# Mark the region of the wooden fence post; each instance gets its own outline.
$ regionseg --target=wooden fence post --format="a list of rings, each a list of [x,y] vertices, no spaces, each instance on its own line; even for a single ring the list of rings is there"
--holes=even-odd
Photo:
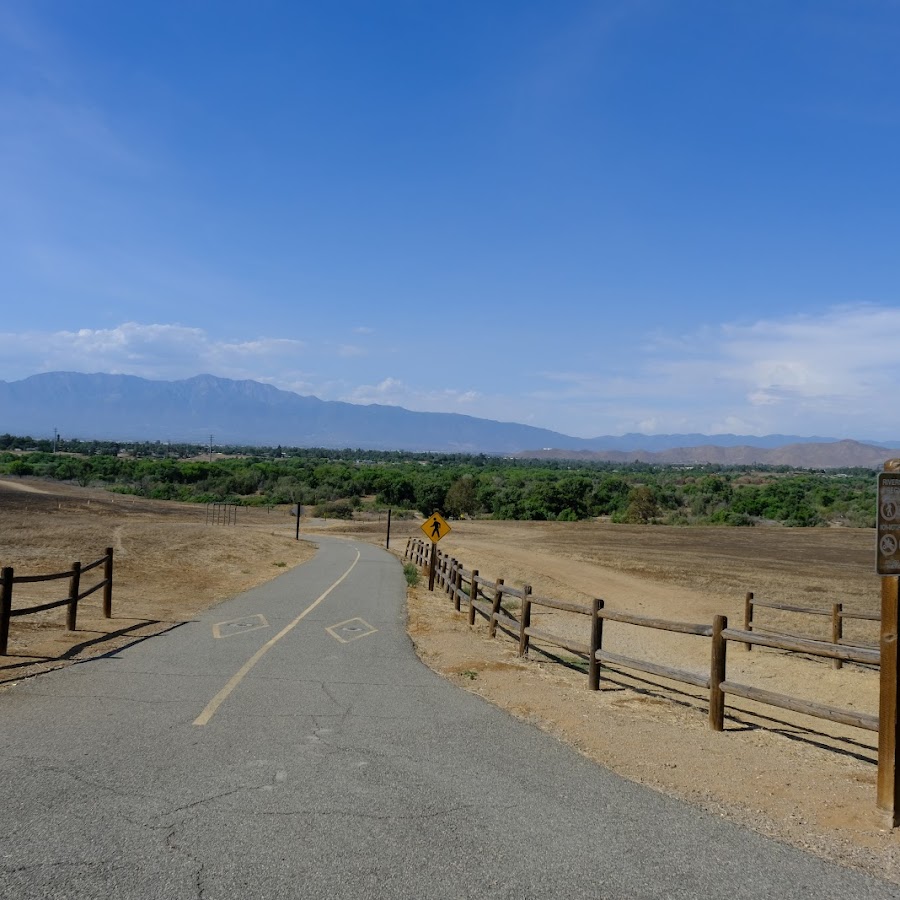
[[[67,630],[72,631],[76,630],[77,605],[79,597],[79,592],[81,568],[81,562],[73,562],[72,573],[70,580],[67,614]]]
[[[455,609],[457,612],[461,612],[461,601],[463,577],[463,568],[461,564],[457,564],[455,587],[454,602]]]
[[[745,599],[744,614],[744,631],[752,631],[753,613],[753,608],[754,592],[747,592]],[[750,652],[753,646],[749,643],[745,643],[744,646],[746,651]]]
[[[834,603],[832,611],[832,643],[839,644],[843,636],[843,618],[842,613],[843,607],[843,603]],[[842,660],[835,658],[833,661],[833,668],[837,669],[841,669],[843,664]]]
[[[726,680],[726,665],[727,643],[721,634],[727,626],[727,617],[720,615],[714,617],[711,647],[710,691],[709,710],[709,724],[711,729],[720,732],[724,730],[724,694],[720,685]]]
[[[602,648],[603,620],[600,616],[600,612],[604,606],[604,601],[596,597],[592,602],[592,614],[588,682],[588,689],[594,691],[598,691],[600,683],[600,662],[597,658],[597,651]]]
[[[489,626],[489,636],[493,639],[496,635],[496,626],[497,628],[496,616],[499,611],[502,600],[504,580],[503,578],[497,578],[495,584],[491,615]]]
[[[2,586],[0,586],[0,656],[7,655],[9,628],[11,614],[12,594],[14,571],[12,567],[4,567],[0,573],[2,580]]]
[[[469,609],[468,622],[470,626],[474,626],[475,622],[475,607],[474,603],[478,595],[478,580],[479,574],[477,569],[472,569],[469,598]]]
[[[518,655],[521,657],[526,656],[528,651],[530,638],[526,631],[530,628],[531,618],[531,602],[530,597],[532,590],[531,585],[523,585],[523,595],[522,612],[520,624],[519,644]]]
[[[103,591],[103,614],[105,618],[111,618],[112,596],[113,572],[113,547],[106,547],[106,560],[104,564],[104,577],[105,583]]]
[[[406,548],[404,552],[404,559],[409,558],[410,546],[413,538],[409,537],[407,543]]]
[[[898,588],[899,576],[883,576],[881,597],[880,670],[877,793],[877,807],[886,813],[887,821],[891,828],[900,825],[900,780],[898,770],[900,766],[900,716],[898,712],[900,669],[898,658],[898,607],[900,603],[900,592]]]

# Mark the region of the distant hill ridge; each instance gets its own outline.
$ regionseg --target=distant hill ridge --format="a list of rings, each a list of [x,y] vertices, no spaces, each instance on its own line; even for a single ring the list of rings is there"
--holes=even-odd
[[[472,453],[523,454],[629,461],[738,464],[761,463],[813,467],[878,466],[893,453],[882,446],[817,437],[771,435],[759,437],[735,435],[629,435],[579,438],[532,426],[449,413],[414,412],[397,406],[353,404],[304,396],[251,380],[238,381],[206,375],[173,381],[158,381],[127,375],[50,372],[0,384],[0,432],[46,437],[56,428],[67,438],[206,442],[211,434],[217,444],[271,445]]]

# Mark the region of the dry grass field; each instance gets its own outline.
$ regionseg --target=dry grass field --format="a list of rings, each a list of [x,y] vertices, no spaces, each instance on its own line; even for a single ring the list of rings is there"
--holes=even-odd
[[[707,728],[705,692],[617,668],[604,668],[601,692],[589,693],[580,661],[564,652],[546,655],[536,645],[528,660],[518,660],[510,638],[489,639],[482,620],[472,630],[444,595],[419,587],[409,592],[409,630],[422,660],[446,677],[558,737],[619,774],[771,835],[900,884],[900,836],[883,828],[874,808],[876,734],[730,698],[725,733],[713,733]],[[293,541],[293,521],[285,511],[239,510],[237,526],[206,525],[204,509],[28,480],[0,483],[0,564],[14,566],[20,575],[67,569],[73,560],[88,562],[113,545],[117,557],[112,620],[101,618],[99,593],[85,601],[76,632],[64,631],[64,609],[13,621],[9,656],[0,658],[0,685],[171,628],[212,604],[271,577],[313,555],[309,544]],[[879,584],[874,572],[873,531],[836,530],[631,527],[591,523],[456,522],[440,547],[490,578],[503,577],[508,584],[530,583],[536,595],[583,601],[602,596],[608,607],[684,621],[709,623],[720,612],[740,627],[745,592],[752,589],[759,599],[826,607],[838,600],[854,611],[878,610]],[[877,713],[877,672],[853,664],[835,671],[827,661],[729,645],[729,679],[847,709]],[[603,645],[610,650],[702,673],[709,669],[709,641],[608,622]],[[302,529],[384,543],[383,522],[307,522]],[[535,617],[535,625],[585,641],[585,619],[567,613],[545,612]],[[813,633],[814,623],[760,610],[760,625]],[[394,520],[391,550],[401,556],[408,536],[422,536],[416,522]],[[873,623],[860,623],[860,639],[874,638]],[[472,763],[494,766],[488,747]]]

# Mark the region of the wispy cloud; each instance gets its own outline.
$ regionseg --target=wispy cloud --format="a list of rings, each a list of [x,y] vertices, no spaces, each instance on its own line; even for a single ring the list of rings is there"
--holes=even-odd
[[[753,434],[778,431],[876,435],[897,430],[887,401],[900,374],[900,364],[890,338],[900,327],[900,308],[861,304],[829,308],[819,315],[801,315],[743,323],[728,323],[673,337],[659,337],[652,341],[627,374],[600,372],[546,372],[547,388],[535,394],[538,401],[557,400],[583,409],[587,417],[615,422],[620,430],[674,431],[686,429],[702,431],[739,430]]]
[[[471,408],[479,399],[480,395],[473,391],[462,391],[450,388],[438,389],[426,389],[410,386],[400,379],[389,377],[374,385],[360,385],[349,392],[343,399],[353,403],[397,405],[420,411],[465,412],[469,414],[478,415]]]

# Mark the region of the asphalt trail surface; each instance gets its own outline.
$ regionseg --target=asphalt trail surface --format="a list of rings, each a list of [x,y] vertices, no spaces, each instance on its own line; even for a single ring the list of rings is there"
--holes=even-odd
[[[398,560],[370,545],[322,538],[316,559],[211,610],[199,620],[112,655],[34,678],[0,694],[0,898],[75,898],[192,898],[568,898],[894,898],[897,887],[824,862],[616,777],[551,738],[437,677],[417,660],[405,630],[404,581]]]

